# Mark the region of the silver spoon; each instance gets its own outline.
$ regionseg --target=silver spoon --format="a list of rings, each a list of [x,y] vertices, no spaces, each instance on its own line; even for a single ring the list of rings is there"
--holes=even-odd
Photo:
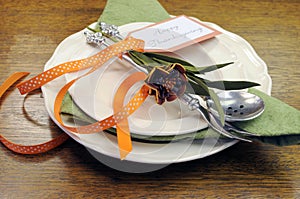
[[[218,93],[217,94],[225,114],[225,121],[231,122],[251,120],[259,116],[263,113],[265,105],[264,106],[264,101],[259,97],[253,94],[245,92],[239,91],[223,91]],[[215,106],[214,101],[209,98],[208,97],[206,103],[212,114],[218,117],[218,113]]]

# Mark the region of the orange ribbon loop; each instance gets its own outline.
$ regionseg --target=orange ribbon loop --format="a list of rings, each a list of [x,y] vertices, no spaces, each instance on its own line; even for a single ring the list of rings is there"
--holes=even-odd
[[[48,142],[42,143],[42,144],[26,146],[17,144],[10,141],[0,134],[0,142],[1,142],[9,149],[17,153],[24,154],[36,154],[45,152],[50,150],[60,145],[68,139],[69,137],[68,135],[63,133],[64,134],[61,134],[57,137]],[[0,87],[0,99],[2,96],[8,89],[10,87],[17,81],[22,78],[28,75],[30,73],[24,72],[17,72],[8,77]]]
[[[115,95],[113,104],[114,108],[114,113],[117,114],[121,113],[119,117],[122,117],[122,109],[127,91],[137,82],[141,80],[145,80],[146,76],[145,73],[140,72],[136,72],[123,81],[121,85],[118,89]],[[131,140],[131,138],[129,133],[130,131],[128,123],[128,120],[124,119],[123,119],[116,124],[117,133],[117,137],[120,149],[120,156],[123,160],[132,149]],[[138,104],[130,102],[126,108],[125,106],[124,112],[126,116],[128,116],[133,113],[133,111],[137,109],[138,108],[140,104]],[[147,87],[143,87],[144,90],[140,90],[140,91],[136,96],[140,99],[142,96],[142,100],[146,99],[147,95],[148,95],[148,91]],[[133,101],[140,101],[135,97],[134,96]]]
[[[60,114],[60,110],[63,99],[69,88],[79,79],[92,73],[114,56],[118,56],[125,51],[130,50],[142,51],[144,45],[144,41],[130,37],[129,37],[124,40],[114,44],[106,48],[95,55],[81,60],[67,62],[54,67],[32,78],[17,85],[17,87],[21,94],[25,94],[38,88],[66,73],[73,72],[89,68],[91,69],[85,74],[67,83],[57,94],[54,105],[54,114],[55,118],[64,128],[73,133],[87,134],[99,132],[112,127],[116,125],[117,131],[118,142],[120,153],[120,158],[124,159],[128,153],[132,150],[132,146],[127,118],[131,114],[142,104],[148,95],[149,90],[147,86],[145,85],[139,90],[126,106],[123,106],[125,96],[130,87],[135,83],[146,78],[145,74],[138,72],[131,75],[122,83],[115,96],[114,101],[114,115],[110,116],[103,120],[86,126],[74,127],[64,125]],[[0,141],[6,145],[10,149],[19,153],[24,153],[29,154],[45,152],[57,146],[63,142],[69,137],[65,134],[63,134],[55,139],[43,144],[26,147],[11,143],[2,136],[0,136]],[[11,81],[7,81],[10,83],[6,83],[0,87],[0,94],[5,92],[8,84],[12,85]],[[16,81],[17,77],[13,76],[8,79],[12,79]]]

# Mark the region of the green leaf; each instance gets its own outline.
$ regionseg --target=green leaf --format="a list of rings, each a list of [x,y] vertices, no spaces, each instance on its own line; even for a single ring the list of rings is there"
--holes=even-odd
[[[189,93],[196,94],[202,96],[207,96],[210,94],[207,91],[207,89],[205,89],[201,86],[198,86],[200,85],[192,81],[189,81],[189,85],[186,89],[186,92]]]
[[[131,51],[129,51],[128,54],[129,56],[132,60],[133,61],[138,65],[140,65],[140,66],[145,64],[141,61],[139,60],[141,59],[137,58],[135,54]]]
[[[192,87],[194,84],[195,88],[195,93],[197,89],[198,90],[201,92],[203,92],[204,95],[207,96],[209,95],[209,90],[207,86],[203,80],[203,79],[200,78],[191,73],[188,73],[186,74],[188,78],[191,85]],[[201,88],[196,88],[196,86],[200,87]]]
[[[220,118],[218,118],[223,126],[224,126],[225,122],[225,116],[223,108],[220,102],[219,98],[215,92],[213,91],[215,90],[209,89],[209,93],[211,98],[213,101],[215,106],[214,109],[215,107],[218,113],[219,117]]]
[[[159,60],[170,63],[178,63],[184,66],[194,66],[191,64],[190,63],[178,58],[172,57],[166,55],[155,53],[146,52],[143,54],[153,59]]]
[[[238,90],[252,87],[261,85],[259,84],[254,82],[242,81],[215,81],[203,80],[205,81],[207,86],[211,88],[215,88],[223,90]]]
[[[169,62],[155,58],[154,56],[152,59],[157,62],[163,65],[169,65],[173,63]]]
[[[184,66],[187,71],[190,72],[198,74],[204,74],[204,73],[213,71],[224,67],[233,63],[234,62],[229,62],[231,63],[220,64],[208,66],[201,67],[191,66]]]
[[[159,66],[160,64],[149,57],[140,52],[134,51],[129,51],[128,53],[130,57],[134,57],[137,62],[138,60],[139,64],[139,65],[144,66],[142,65],[147,66]]]
[[[100,31],[99,29],[94,29],[88,26],[87,29],[95,33],[97,32],[101,32]]]
[[[154,60],[161,63],[178,63],[184,66],[187,71],[200,74],[205,74],[203,73],[209,72],[222,68],[231,64],[233,64],[233,62],[226,63],[222,64],[210,65],[212,66],[197,67],[186,61],[179,58],[171,57],[166,55],[155,53],[154,53],[147,52],[143,54],[145,55],[152,58]]]
[[[228,62],[230,63],[218,64],[210,66],[202,67],[195,67],[197,68],[199,73],[202,74],[213,71],[219,69],[223,68],[224,67],[234,63],[235,62]]]

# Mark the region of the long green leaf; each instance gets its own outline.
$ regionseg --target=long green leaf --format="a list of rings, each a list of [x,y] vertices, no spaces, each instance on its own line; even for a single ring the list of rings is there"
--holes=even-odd
[[[219,69],[220,69],[231,64],[233,64],[233,62],[228,62],[230,63],[218,64],[210,66],[202,67],[197,67],[195,68],[199,70],[197,71],[201,74],[202,74],[213,71]]]
[[[187,71],[190,72],[197,74],[206,74],[204,73],[209,72],[220,69],[224,67],[233,63],[234,62],[229,62],[231,63],[219,64],[208,66],[201,67],[193,66],[184,66]]]
[[[206,80],[206,85],[211,88],[215,88],[223,90],[238,90],[252,87],[261,85],[259,84],[254,82],[242,81],[210,81]]]
[[[204,79],[198,77],[193,74],[187,74],[188,76],[192,81],[189,81],[191,86],[196,89],[193,90],[196,92],[204,93],[201,95],[209,96],[214,101],[215,107],[214,107],[218,113],[221,124],[224,125],[225,121],[225,118],[224,111],[220,103],[220,101],[216,93],[211,89],[209,89]],[[191,82],[194,81],[195,83]],[[200,90],[197,89],[202,89]]]
[[[138,65],[142,66],[143,65],[145,64],[141,61],[139,61],[141,60],[137,58],[133,52],[129,51],[128,54],[129,56],[132,60],[133,61]]]
[[[163,65],[169,65],[173,63],[166,61],[153,57],[152,59],[157,62]]]
[[[225,116],[223,108],[220,102],[219,98],[215,92],[213,91],[215,90],[209,89],[210,98],[213,100],[214,104],[219,116],[219,118],[218,118],[223,126],[224,126],[225,122]]]
[[[183,60],[179,58],[171,57],[166,55],[155,53],[154,53],[147,52],[143,54],[145,55],[152,58],[154,60],[161,63],[178,63],[184,66],[187,71],[200,74],[205,74],[203,73],[209,72],[222,68],[231,64],[233,64],[233,62],[226,63],[222,64],[210,65],[212,66],[197,67],[188,62]]]
[[[184,66],[194,66],[191,64],[190,63],[178,58],[172,57],[166,55],[155,53],[145,52],[144,55],[145,55],[152,58],[157,58],[155,59],[160,60],[170,63],[178,63]]]
[[[150,66],[157,66],[160,64],[149,57],[140,52],[134,51],[129,51],[128,54],[133,57],[134,57],[141,63],[143,64],[141,65]]]
[[[198,84],[192,81],[189,81],[189,85],[186,90],[187,93],[197,94],[198,95],[203,96],[207,96],[210,94],[207,91],[207,89],[205,89]]]
[[[195,74],[187,72],[187,76],[190,78],[192,78],[196,83],[196,78],[198,83],[199,81],[204,82],[207,86],[207,87],[220,89],[221,90],[238,90],[253,87],[261,85],[255,82],[243,81],[228,81],[224,80],[216,81],[211,81],[195,75]]]
[[[209,94],[209,90],[207,86],[204,81],[193,74],[189,73],[187,73],[187,75],[190,80],[191,83],[192,81],[196,83],[200,88],[199,89],[201,88],[202,92],[206,92],[205,93],[204,95],[208,96]]]

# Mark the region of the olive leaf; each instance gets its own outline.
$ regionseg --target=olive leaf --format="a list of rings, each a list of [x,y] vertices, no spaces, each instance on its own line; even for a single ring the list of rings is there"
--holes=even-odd
[[[204,96],[208,96],[209,94],[206,88],[205,88],[194,82],[190,80],[189,82],[189,86],[187,86],[186,91],[188,93],[197,94],[195,95]]]
[[[204,79],[200,78],[194,74],[189,73],[187,76],[191,79],[190,83],[194,90],[196,94],[199,94],[199,89],[201,89],[200,92],[201,92],[206,96],[210,96],[210,97],[213,101],[215,105],[215,108],[219,116],[218,120],[219,119],[222,125],[224,125],[225,121],[225,118],[224,111],[220,103],[219,97],[217,95],[214,90],[210,89]],[[196,85],[191,82],[193,81],[197,83]]]
[[[165,55],[156,53],[144,52],[146,53],[142,53],[152,59],[157,61],[159,62],[161,61],[169,63],[178,63],[184,66],[194,66],[191,64],[190,63],[178,58],[172,57]]]
[[[128,54],[132,61],[133,61],[138,65],[143,66],[145,62],[137,56],[136,55],[134,52],[130,51],[129,50]]]
[[[199,74],[203,74],[209,72],[222,68],[228,65],[233,64],[233,62],[226,63],[222,64],[217,64],[209,66],[197,67],[186,61],[178,58],[172,57],[166,55],[155,53],[145,52],[147,53],[142,53],[145,55],[160,63],[164,64],[177,63],[178,63],[184,66],[187,71],[190,72]]]
[[[95,29],[94,29],[88,26],[87,29],[95,33],[100,31],[101,30]]]
[[[132,51],[128,51],[128,53],[129,57],[133,59],[133,61],[137,61],[136,63],[141,66],[144,67],[152,67],[162,65],[160,64],[149,57],[147,56],[143,53],[136,51],[130,50]]]
[[[207,80],[206,82],[207,86],[211,88],[215,88],[223,90],[237,90],[244,89],[256,86],[259,86],[260,84],[254,82],[242,81],[209,81]]]
[[[197,67],[195,68],[199,70],[197,71],[201,74],[202,74],[213,71],[219,69],[220,69],[226,66],[233,64],[235,62],[228,62],[230,63],[218,64],[209,66],[201,67]]]
[[[204,79],[199,78],[193,74],[187,74],[189,81],[189,82],[193,88],[196,94],[200,95],[209,96],[209,89],[208,87],[203,80]],[[199,91],[200,89],[201,94],[197,92],[199,92]],[[200,88],[197,88],[198,87]]]
[[[215,106],[214,109],[215,107],[218,113],[219,117],[220,118],[218,118],[222,125],[223,127],[225,123],[225,116],[223,108],[221,104],[218,96],[215,92],[214,90],[210,89],[209,88],[209,93],[210,97],[213,101]]]
[[[259,83],[246,81],[229,81],[223,80],[215,81],[211,81],[195,75],[192,73],[187,73],[187,76],[195,81],[196,81],[197,78],[197,82],[201,81],[205,83],[208,86],[206,87],[214,88],[222,90],[239,90],[261,85]]]

